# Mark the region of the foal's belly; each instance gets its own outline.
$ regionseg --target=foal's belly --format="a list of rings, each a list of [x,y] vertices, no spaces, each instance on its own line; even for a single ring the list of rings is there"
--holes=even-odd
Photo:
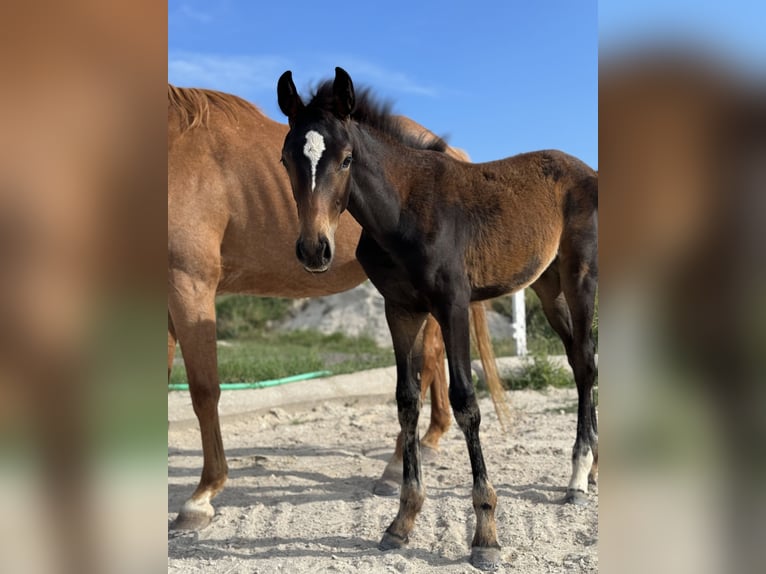
[[[521,266],[502,277],[484,284],[475,285],[472,280],[471,301],[478,301],[490,299],[518,291],[532,284],[545,270],[550,264],[550,260],[543,261],[535,255]]]

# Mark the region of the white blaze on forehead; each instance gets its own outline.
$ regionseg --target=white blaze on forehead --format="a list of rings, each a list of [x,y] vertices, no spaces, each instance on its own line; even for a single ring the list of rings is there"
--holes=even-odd
[[[316,171],[318,163],[325,149],[324,139],[322,135],[314,130],[311,130],[306,133],[306,143],[303,149],[304,155],[311,161],[312,187],[312,193],[315,188]]]

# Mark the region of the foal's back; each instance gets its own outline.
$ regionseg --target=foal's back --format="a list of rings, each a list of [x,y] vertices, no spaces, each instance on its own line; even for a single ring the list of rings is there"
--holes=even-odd
[[[446,212],[451,205],[461,206],[456,212],[462,220],[465,264],[476,299],[489,298],[528,286],[550,265],[559,253],[565,230],[578,226],[590,229],[597,212],[597,173],[580,160],[557,150],[546,150],[522,154],[502,160],[479,164],[471,164],[446,160],[442,180],[445,184],[439,189]]]

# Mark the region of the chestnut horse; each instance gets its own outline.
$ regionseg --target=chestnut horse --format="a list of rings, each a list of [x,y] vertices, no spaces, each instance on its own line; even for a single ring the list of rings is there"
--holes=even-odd
[[[207,525],[215,512],[209,501],[222,490],[228,473],[217,410],[220,391],[217,369],[215,295],[232,293],[299,298],[326,295],[350,289],[367,279],[354,254],[362,230],[348,214],[339,220],[335,238],[333,270],[318,277],[305,272],[295,259],[295,238],[299,229],[289,181],[279,162],[281,146],[289,127],[266,118],[255,106],[235,96],[209,90],[179,88],[168,85],[168,374],[169,378],[177,340],[183,352],[193,407],[201,428],[203,467],[199,485],[183,506],[172,527],[176,529],[198,529]],[[422,445],[434,450],[451,423],[444,366],[444,349],[438,324],[431,319],[427,326],[426,361],[423,372],[423,392],[431,385],[432,416]],[[488,382],[500,416],[508,416],[488,337],[484,308],[478,304],[472,308],[477,342]],[[398,493],[402,470],[401,436],[394,454],[374,490],[382,495]],[[398,118],[402,126],[414,134],[431,133],[407,118]],[[464,157],[456,150],[446,150],[457,157]]]
[[[322,83],[308,105],[299,97],[289,70],[280,77],[277,88],[279,107],[289,119],[290,130],[283,144],[282,159],[290,178],[301,221],[296,253],[306,270],[322,273],[334,265],[333,237],[341,214],[347,209],[364,229],[356,253],[369,278],[383,296],[397,363],[397,403],[404,444],[404,466],[399,512],[382,537],[381,550],[405,546],[425,498],[418,435],[424,324],[430,312],[442,327],[449,368],[449,397],[456,419],[466,438],[473,477],[473,505],[476,516],[476,527],[470,561],[478,568],[494,570],[501,559],[495,524],[496,495],[488,477],[479,437],[480,414],[470,374],[469,304],[532,285],[542,301],[547,317],[563,340],[578,389],[578,423],[572,458],[573,468],[567,499],[574,502],[585,501],[589,474],[595,476],[597,449],[596,413],[591,394],[596,374],[592,325],[597,278],[597,174],[582,161],[558,151],[532,152],[489,163],[474,164],[457,160],[442,152],[446,144],[437,138],[415,140],[394,121],[387,107],[374,103],[366,90],[357,97],[350,76],[338,67],[334,81]]]

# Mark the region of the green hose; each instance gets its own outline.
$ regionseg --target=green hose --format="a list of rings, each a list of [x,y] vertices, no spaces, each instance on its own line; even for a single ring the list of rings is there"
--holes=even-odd
[[[233,390],[256,389],[277,386],[284,384],[330,375],[332,371],[317,371],[285,377],[278,379],[267,380],[255,382],[229,383],[220,383],[220,390]],[[188,390],[189,386],[187,382],[180,384],[168,384],[168,390]]]

